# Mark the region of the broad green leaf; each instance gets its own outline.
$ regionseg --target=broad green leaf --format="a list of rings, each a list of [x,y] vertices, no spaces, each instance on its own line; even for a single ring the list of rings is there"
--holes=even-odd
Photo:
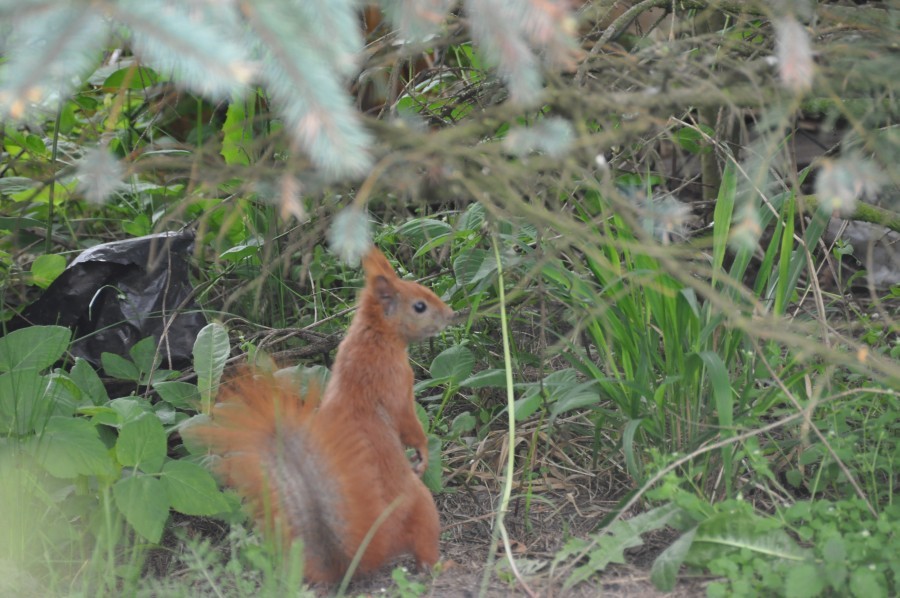
[[[456,223],[455,227],[458,232],[467,232],[476,233],[480,231],[485,219],[485,210],[482,204],[474,201],[459,218]]]
[[[30,446],[31,452],[47,471],[53,476],[66,479],[93,475],[109,478],[115,475],[115,467],[107,448],[100,439],[98,432],[92,423],[84,419],[56,416],[49,419],[40,436],[32,439]]]
[[[544,402],[544,400],[540,392],[531,392],[514,402],[515,418],[518,421],[523,421],[529,417],[541,407]]]
[[[150,542],[155,544],[159,542],[169,513],[169,501],[165,486],[160,480],[152,476],[144,474],[139,474],[120,479],[113,487],[113,495],[117,506],[124,515],[129,524],[142,536]]]
[[[230,344],[227,331],[220,323],[210,323],[199,332],[193,347],[194,366],[198,379],[197,386],[200,392],[201,400],[204,406],[204,412],[208,411],[217,393],[219,384],[230,350]]]
[[[130,422],[138,419],[150,412],[150,407],[146,402],[131,398],[119,398],[109,401],[108,406],[115,410],[119,415],[119,419],[120,425],[124,425]]]
[[[143,90],[154,85],[160,81],[158,73],[152,69],[134,64],[125,68],[118,69],[107,77],[103,82],[101,86],[106,93],[115,93],[120,89]]]
[[[866,567],[859,567],[853,571],[850,577],[849,587],[853,596],[859,598],[867,598],[877,596],[887,595],[885,591],[885,584],[883,578],[879,581],[881,574],[871,570]]]
[[[83,394],[86,397],[95,405],[102,405],[108,402],[109,398],[106,390],[100,378],[88,361],[77,357],[69,375],[72,381],[76,384]]]
[[[182,460],[170,460],[163,465],[161,479],[166,489],[171,507],[175,510],[187,515],[200,516],[210,516],[230,510],[230,506],[218,488],[215,480],[209,472],[197,464]]]
[[[477,420],[474,415],[466,411],[465,412],[458,414],[453,420],[450,427],[451,434],[459,435],[474,430],[477,424]]]
[[[152,224],[149,218],[146,214],[138,214],[136,217],[128,221],[122,223],[123,230],[133,237],[138,237],[148,235],[152,233]]]
[[[124,466],[136,467],[147,473],[158,473],[162,467],[167,452],[166,435],[161,423],[155,415],[146,414],[141,417],[128,422],[121,427],[116,445],[116,454],[119,461]]]
[[[101,352],[101,363],[105,374],[117,379],[135,382],[140,381],[140,372],[137,366],[132,362],[116,354],[105,352]]]
[[[24,369],[10,372],[0,375],[0,432],[20,436],[41,430],[50,415],[52,408],[52,402],[47,393],[47,379],[32,369]]]
[[[415,246],[420,246],[429,241],[445,236],[452,233],[452,227],[445,222],[439,220],[427,218],[416,218],[408,221],[399,227],[396,232],[399,237],[411,239]]]
[[[195,410],[199,408],[200,402],[200,396],[199,391],[196,385],[188,383],[176,381],[157,382],[153,387],[155,391],[159,394],[162,400],[177,408]]]
[[[503,369],[487,369],[475,373],[459,383],[462,387],[475,389],[484,388],[506,388],[506,371]]]
[[[493,256],[487,251],[482,249],[470,249],[459,254],[453,262],[453,269],[458,284],[464,286],[478,282],[487,275],[496,271],[496,264],[493,260]]]
[[[10,333],[0,338],[0,372],[25,369],[44,370],[63,357],[71,338],[71,331],[67,328],[59,326],[31,326]]]
[[[826,541],[822,550],[823,556],[826,564],[830,566],[846,562],[847,554],[846,544],[842,536],[833,536]]]
[[[66,268],[66,261],[63,256],[56,254],[45,254],[37,257],[31,266],[32,279],[35,285],[45,290]]]
[[[776,524],[754,515],[727,512],[718,514],[700,523],[687,562],[694,564],[701,565],[711,559],[722,555],[725,550],[740,549],[757,553],[764,556],[797,561],[805,561],[809,556],[809,551],[800,547],[783,529],[771,527]]]
[[[95,425],[100,424],[111,427],[119,427],[121,424],[121,416],[117,411],[108,406],[105,405],[101,406],[88,406],[79,408],[77,413],[88,416]]]
[[[785,595],[794,598],[813,598],[820,595],[825,588],[825,584],[824,579],[819,570],[813,563],[802,563],[798,565],[790,567],[787,573],[785,585]]]
[[[431,365],[430,370],[431,376],[436,380],[446,380],[456,384],[468,377],[471,373],[475,363],[475,358],[473,353],[466,347],[462,345],[456,345],[445,350],[435,357]]]
[[[586,407],[596,407],[600,400],[600,387],[595,380],[588,381],[564,386],[555,390],[552,396],[552,400],[551,419],[569,411]]]
[[[220,254],[220,258],[235,263],[239,262],[245,259],[259,255],[260,251],[260,246],[259,242],[255,240],[252,240],[245,244],[240,244],[232,247],[224,251]]]
[[[138,369],[141,375],[141,379],[145,378],[149,373],[157,368],[161,361],[161,356],[157,350],[157,344],[156,340],[153,336],[149,336],[134,344],[129,350],[129,354],[134,364]]]
[[[0,230],[7,230],[12,231],[24,228],[34,228],[38,230],[47,229],[46,224],[33,218],[21,217],[6,217],[0,216]],[[0,193],[6,193],[3,183],[9,179],[0,177]],[[14,179],[19,177],[10,177]]]
[[[677,580],[677,574],[687,555],[693,542],[696,527],[683,534],[656,558],[651,569],[651,580],[656,588],[664,592],[671,592]]]
[[[205,414],[199,413],[178,424],[176,428],[180,435],[184,446],[191,455],[206,455],[208,452],[208,446],[198,441],[190,432],[191,427],[197,425],[206,426],[210,424],[211,420],[210,416]]]
[[[83,403],[81,391],[75,384],[66,374],[59,372],[43,375],[46,385],[46,399],[50,404],[50,415],[55,415],[72,416],[77,408]]]

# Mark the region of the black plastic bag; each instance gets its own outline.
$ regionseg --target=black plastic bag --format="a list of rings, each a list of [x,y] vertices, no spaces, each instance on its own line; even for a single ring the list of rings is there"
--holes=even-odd
[[[162,233],[98,245],[81,253],[47,289],[39,299],[25,309],[8,329],[13,329],[35,324],[42,325],[58,324],[74,329],[76,340],[71,349],[72,356],[85,358],[96,367],[101,364],[101,353],[108,352],[128,358],[129,349],[137,342],[152,335],[159,344],[163,367],[177,369],[190,365],[193,345],[199,330],[207,323],[194,301],[188,274],[188,260],[195,236],[193,231]]]

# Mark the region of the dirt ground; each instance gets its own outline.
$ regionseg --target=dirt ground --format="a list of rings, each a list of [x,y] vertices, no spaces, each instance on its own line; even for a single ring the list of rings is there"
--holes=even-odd
[[[704,596],[709,578],[682,576],[672,593],[659,592],[650,581],[650,568],[655,557],[676,537],[672,534],[648,535],[643,546],[626,552],[627,564],[612,565],[588,581],[564,590],[565,573],[550,571],[555,553],[569,536],[587,537],[618,501],[577,491],[543,496],[534,499],[527,515],[530,530],[526,530],[525,501],[513,501],[506,522],[515,557],[526,560],[532,570],[522,574],[530,589],[525,588],[507,571],[502,546],[498,550],[484,595],[490,597],[529,596],[529,589],[534,596],[575,598],[600,596],[618,598],[667,596],[677,598]],[[491,496],[484,489],[468,491],[456,491],[438,496],[436,500],[442,518],[441,565],[435,576],[410,571],[408,579],[426,585],[424,596],[463,598],[479,596],[486,568],[491,541]],[[350,584],[349,596],[397,595],[391,576],[391,566],[378,573]],[[412,560],[400,564],[412,566]]]

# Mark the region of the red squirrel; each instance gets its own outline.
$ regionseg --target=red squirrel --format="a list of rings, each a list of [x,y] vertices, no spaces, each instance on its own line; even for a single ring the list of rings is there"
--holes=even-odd
[[[332,583],[341,579],[371,528],[377,525],[355,572],[370,573],[398,555],[412,554],[420,568],[433,566],[438,560],[439,520],[433,497],[420,478],[428,466],[427,440],[414,408],[413,373],[407,354],[408,343],[434,335],[447,326],[456,314],[429,289],[398,277],[383,254],[373,247],[362,260],[366,279],[357,312],[338,350],[330,379],[319,401],[320,390],[311,385],[305,396],[284,381],[247,372],[233,379],[223,391],[210,424],[196,427],[191,432],[221,458],[217,466],[227,482],[248,500],[260,525],[285,543],[298,536],[303,542],[307,580]],[[406,446],[415,450],[414,465],[406,453]]]

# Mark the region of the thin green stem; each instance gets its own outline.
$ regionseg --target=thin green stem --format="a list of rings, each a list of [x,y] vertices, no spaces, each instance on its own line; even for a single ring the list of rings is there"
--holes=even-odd
[[[511,496],[514,467],[515,437],[515,402],[507,318],[502,263],[496,236],[493,240],[494,253],[497,266],[499,302],[507,396],[508,438],[506,471],[504,477],[503,490],[499,507],[497,511],[494,531],[488,557],[489,566],[496,551],[498,535],[502,536],[504,548],[510,567],[512,571],[525,591],[530,596],[535,596],[534,592],[527,585],[516,566],[504,521]],[[487,583],[492,567],[486,566],[479,594],[485,596]]]

